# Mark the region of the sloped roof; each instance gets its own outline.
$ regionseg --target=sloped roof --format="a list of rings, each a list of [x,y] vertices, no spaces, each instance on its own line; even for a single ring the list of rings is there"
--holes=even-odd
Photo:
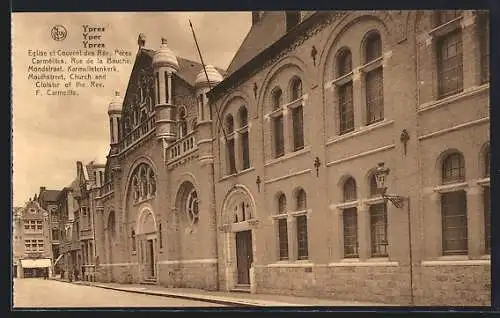
[[[264,12],[259,22],[253,25],[237,51],[227,70],[227,75],[231,74],[267,48],[282,37],[285,33],[284,26],[284,11],[271,11],[269,12]]]
[[[182,57],[176,56],[179,64],[179,71],[175,74],[192,86],[195,86],[195,82],[198,74],[203,68],[202,64]],[[152,58],[156,52],[150,49],[146,49],[142,48],[141,51]],[[218,67],[214,67],[224,78],[227,70]]]
[[[60,191],[58,190],[44,190],[40,192],[39,199],[44,201],[47,202],[53,202],[57,201]]]

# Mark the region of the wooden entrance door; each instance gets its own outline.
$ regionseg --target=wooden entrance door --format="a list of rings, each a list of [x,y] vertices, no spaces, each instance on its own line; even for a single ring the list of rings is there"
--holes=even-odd
[[[236,233],[236,248],[237,260],[238,284],[245,285],[250,285],[250,275],[249,271],[253,260],[252,243],[252,239],[251,230],[239,232]]]

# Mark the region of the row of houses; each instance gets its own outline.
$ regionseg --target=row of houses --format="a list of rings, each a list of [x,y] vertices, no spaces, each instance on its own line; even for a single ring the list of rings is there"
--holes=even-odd
[[[124,283],[145,283],[176,287],[298,295],[407,304],[436,305],[485,305],[490,303],[490,253],[489,46],[488,15],[477,11],[381,11],[275,12],[253,11],[251,29],[226,70],[207,65],[206,73],[199,63],[177,56],[165,39],[157,50],[147,49],[145,35],[139,35],[136,59],[123,99],[119,93],[109,105],[110,149],[105,165],[77,163],[76,178],[72,184],[41,204],[57,220],[59,255],[65,277],[76,270],[83,279]],[[386,191],[404,201],[404,206],[382,197],[377,180],[377,171],[387,168]]]

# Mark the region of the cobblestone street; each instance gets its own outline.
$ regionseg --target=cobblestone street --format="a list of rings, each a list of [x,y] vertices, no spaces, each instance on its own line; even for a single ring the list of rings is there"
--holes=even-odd
[[[71,284],[54,280],[32,279],[15,279],[13,291],[13,308],[43,308],[66,307],[217,307],[221,307],[222,305],[205,302],[158,296],[146,295],[110,290],[88,286]]]

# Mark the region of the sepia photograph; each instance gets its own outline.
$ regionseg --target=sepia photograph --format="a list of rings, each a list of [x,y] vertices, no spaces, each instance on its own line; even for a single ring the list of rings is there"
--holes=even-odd
[[[426,306],[491,306],[490,103],[490,23],[488,10],[334,10],[328,11],[121,12],[12,13],[12,197],[11,270],[14,309],[67,308],[174,308],[345,307],[384,308]]]

